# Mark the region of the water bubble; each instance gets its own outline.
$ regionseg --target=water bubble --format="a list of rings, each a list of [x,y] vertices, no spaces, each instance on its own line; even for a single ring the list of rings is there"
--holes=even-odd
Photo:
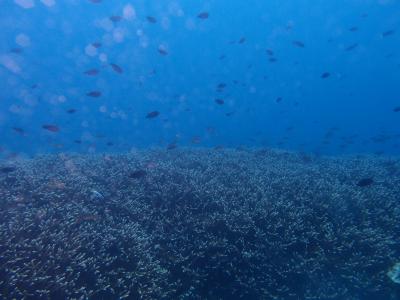
[[[32,0],[14,0],[15,3],[21,7],[25,9],[33,8],[35,5],[34,1]]]

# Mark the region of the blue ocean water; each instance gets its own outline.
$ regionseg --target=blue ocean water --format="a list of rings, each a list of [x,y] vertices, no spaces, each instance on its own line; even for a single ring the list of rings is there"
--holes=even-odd
[[[396,0],[253,0],[207,1],[175,0],[0,0],[0,299],[318,299],[351,300],[400,299],[400,158],[400,2]]]
[[[398,1],[298,1],[294,2],[270,1],[132,1],[4,1],[0,2],[1,46],[1,84],[0,119],[2,155],[59,152],[117,152],[150,146],[165,147],[173,142],[178,146],[272,147],[323,154],[382,153],[394,154],[399,152],[400,129],[399,112],[394,111],[400,104],[398,85],[400,66],[398,51],[400,44],[398,30],[400,13]],[[41,128],[46,124],[56,125],[60,131],[54,132]],[[160,111],[158,118],[145,119],[150,111]],[[91,91],[101,91],[100,97],[86,96]],[[121,73],[116,72],[110,64],[119,65]],[[84,74],[89,70],[96,70],[96,75]],[[158,50],[166,48],[164,55]],[[208,13],[201,19],[200,13]]]

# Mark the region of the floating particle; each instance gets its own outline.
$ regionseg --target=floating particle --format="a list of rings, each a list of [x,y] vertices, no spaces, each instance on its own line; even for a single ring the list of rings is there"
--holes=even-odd
[[[41,0],[41,1],[44,5],[48,7],[52,7],[56,4],[55,1],[56,0]]]
[[[200,13],[196,16],[200,19],[208,19],[209,17],[209,13],[207,12],[202,12]]]
[[[140,169],[138,170],[137,170],[130,172],[129,177],[133,179],[139,179],[144,177],[148,174],[147,173],[145,170]]]
[[[123,15],[125,19],[130,20],[134,19],[136,16],[136,12],[134,8],[131,4],[128,4],[124,6],[123,11]]]
[[[215,99],[215,102],[219,105],[223,105],[224,104],[224,100],[222,99]]]
[[[67,113],[72,114],[76,112],[77,112],[77,110],[73,108],[70,109],[69,110],[68,108]]]
[[[345,51],[351,51],[358,47],[358,43],[355,43],[345,48]]]
[[[400,112],[400,106],[398,106],[394,108],[393,111],[396,112]]]
[[[99,70],[97,69],[90,69],[86,71],[83,73],[89,76],[95,76],[99,74]]]
[[[358,31],[358,27],[356,26],[352,26],[354,27],[349,28],[349,31],[354,32]]]
[[[46,124],[42,126],[42,128],[51,132],[59,132],[60,129],[59,128],[57,125],[50,124]]]
[[[160,113],[158,112],[160,111],[151,111],[153,112],[149,112],[146,116],[146,118],[150,119],[158,117]]]
[[[10,173],[16,171],[16,168],[12,166],[4,166],[0,167],[0,172],[3,173]]]
[[[239,44],[243,44],[246,40],[246,38],[245,37],[241,37],[238,42]]]
[[[112,68],[116,73],[121,74],[123,73],[123,69],[119,66],[113,63],[110,64]]]
[[[101,0],[88,0],[92,3],[96,3],[94,4],[100,3],[103,1]]]
[[[123,17],[116,15],[109,17],[110,20],[115,23],[118,22],[119,22],[123,19],[121,18]]]
[[[18,34],[15,39],[16,43],[21,47],[29,47],[31,43],[30,40],[29,36],[28,36],[24,34]]]
[[[21,72],[21,68],[17,62],[9,55],[0,55],[0,65],[2,65],[10,71],[16,74],[20,73]]]
[[[232,116],[235,112],[236,111],[231,111],[233,112],[227,112],[225,115],[228,117]]]
[[[395,30],[391,29],[393,30],[388,30],[382,33],[382,37],[387,37],[393,35],[395,32]]]
[[[277,103],[281,102],[283,99],[282,97],[277,97],[279,98],[276,98],[275,102],[276,100],[276,104]]]
[[[15,3],[21,7],[25,9],[33,8],[35,5],[34,1],[32,0],[14,0]]]
[[[269,57],[269,62],[272,62],[273,63],[277,61],[277,59],[273,57],[271,57],[270,59]]]
[[[151,16],[147,16],[146,18],[148,22],[153,24],[157,23],[157,19],[156,18]]]
[[[293,41],[292,44],[298,47],[303,48],[305,47],[305,44],[303,42],[299,41]]]
[[[364,178],[362,179],[357,182],[357,186],[362,187],[364,187],[372,185],[374,182],[373,178]]]
[[[86,95],[90,97],[97,98],[101,96],[103,94],[99,91],[90,91],[92,92],[88,92]]]
[[[329,72],[325,72],[323,73],[322,73],[321,77],[322,79],[326,79],[326,78],[330,77],[330,73]]]

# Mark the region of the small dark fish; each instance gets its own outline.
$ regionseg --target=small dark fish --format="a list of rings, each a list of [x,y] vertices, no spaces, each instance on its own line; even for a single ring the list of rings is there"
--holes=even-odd
[[[74,143],[79,144],[83,143],[82,142],[81,140],[74,140]]]
[[[393,35],[395,32],[395,30],[388,30],[382,33],[382,37],[387,37]]]
[[[222,99],[215,99],[215,102],[219,105],[223,105],[224,104],[224,100]]]
[[[97,98],[101,96],[103,94],[99,91],[90,91],[92,92],[88,92],[86,95],[90,97]]]
[[[160,113],[158,112],[160,111],[151,111],[153,112],[149,112],[146,116],[147,119],[150,119],[158,117]]]
[[[195,136],[191,139],[191,143],[194,144],[200,144],[201,142],[201,138],[199,136]]]
[[[123,69],[119,66],[115,64],[112,63],[110,64],[112,68],[116,73],[121,74],[123,73]]]
[[[303,48],[305,47],[305,44],[303,42],[299,41],[293,41],[292,44],[298,47]]]
[[[17,54],[21,54],[23,51],[23,49],[19,48],[13,48],[9,51],[12,53]]]
[[[25,130],[21,128],[17,127],[12,127],[13,130],[17,133],[21,135],[24,135],[25,134]]]
[[[148,22],[153,24],[157,23],[157,19],[156,18],[151,16],[147,16],[146,18]]]
[[[0,167],[0,172],[3,173],[8,173],[16,171],[16,168],[11,166],[2,166],[4,167]]]
[[[177,144],[175,143],[172,143],[168,144],[166,149],[169,150],[171,150],[177,148]]]
[[[326,78],[330,77],[330,73],[329,72],[325,72],[323,73],[322,73],[321,77],[322,79],[326,79]]]
[[[278,97],[277,99],[276,97],[276,103],[278,103],[282,101],[284,99],[282,97]]]
[[[220,83],[217,85],[217,89],[223,89],[228,85],[225,83]]]
[[[95,76],[99,74],[99,70],[97,69],[90,69],[86,71],[83,73],[89,76]]]
[[[240,38],[238,42],[239,44],[243,44],[246,40],[245,36],[244,38],[243,36],[242,38]]]
[[[349,28],[349,31],[354,32],[358,31],[358,27],[356,26],[352,26],[354,27]]]
[[[129,177],[133,179],[139,179],[144,177],[148,174],[147,173],[145,170],[139,169],[134,171],[129,174]]]
[[[112,142],[107,142],[106,145],[109,146],[113,146],[115,144]]]
[[[351,51],[358,47],[358,43],[355,43],[351,45],[346,48],[345,47],[345,51]]]
[[[168,55],[168,52],[165,47],[161,46],[159,46],[158,51],[161,55],[165,56]]]
[[[225,114],[227,117],[233,116],[232,115],[236,112],[234,111],[230,112],[229,112]]]
[[[269,62],[272,62],[273,63],[277,61],[277,59],[273,57],[271,57],[270,59],[269,57]]]
[[[123,17],[117,15],[109,17],[110,20],[115,23],[118,22],[119,22],[123,19],[121,18]]]
[[[60,129],[59,128],[57,125],[50,124],[46,124],[42,126],[42,128],[51,132],[59,132]]]
[[[364,178],[362,179],[357,182],[357,186],[362,187],[364,187],[372,185],[374,182],[373,178]]]
[[[219,58],[219,60],[222,60],[226,58],[226,55],[221,55]]]
[[[97,49],[101,47],[103,45],[99,42],[95,42],[91,44],[93,47]]]
[[[77,112],[77,110],[73,108],[69,109],[66,111],[66,112],[70,114],[72,114],[76,112]]]
[[[206,129],[209,134],[212,134],[216,132],[214,131],[216,131],[214,127],[210,126],[209,125]]]
[[[207,12],[202,12],[200,13],[196,16],[200,19],[208,19],[209,17],[209,13]]]
[[[103,1],[101,0],[88,0],[91,2],[97,4],[97,3],[101,3]]]
[[[398,106],[394,108],[393,111],[396,112],[400,112],[400,106]]]
[[[272,56],[274,56],[274,52],[270,49],[267,49],[266,51],[267,55]]]
[[[32,89],[36,89],[38,86],[38,84],[34,84],[31,86]]]

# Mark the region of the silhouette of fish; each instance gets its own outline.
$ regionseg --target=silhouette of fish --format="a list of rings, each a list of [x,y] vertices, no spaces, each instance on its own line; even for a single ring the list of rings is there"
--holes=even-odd
[[[209,17],[209,13],[207,12],[202,12],[200,13],[196,16],[200,19],[208,19]]]
[[[305,47],[305,44],[303,42],[296,40],[292,42],[292,44],[298,47],[303,48]]]
[[[99,74],[99,70],[97,69],[90,69],[86,71],[83,73],[89,76],[95,76]]]
[[[324,72],[321,76],[322,79],[326,79],[326,78],[330,77],[330,73],[328,72]]]
[[[357,182],[357,186],[362,187],[364,187],[372,185],[374,182],[373,178],[364,178],[362,179]]]
[[[44,124],[46,125],[42,125],[42,128],[51,132],[59,132],[60,130],[58,126],[57,125],[49,124]]]
[[[395,30],[391,29],[393,30],[388,30],[382,33],[382,37],[387,37],[393,35],[395,32]]]
[[[157,23],[157,22],[156,18],[155,18],[151,16],[147,16],[146,18],[148,22],[153,24]]]
[[[119,74],[122,74],[123,73],[123,69],[119,66],[113,63],[110,64],[110,65],[115,72]]]
[[[90,97],[97,98],[101,96],[103,94],[99,91],[90,91],[92,92],[88,92],[86,95]]]
[[[158,112],[160,111],[151,111],[153,112],[149,112],[146,116],[147,119],[150,119],[158,117],[160,113]]]

